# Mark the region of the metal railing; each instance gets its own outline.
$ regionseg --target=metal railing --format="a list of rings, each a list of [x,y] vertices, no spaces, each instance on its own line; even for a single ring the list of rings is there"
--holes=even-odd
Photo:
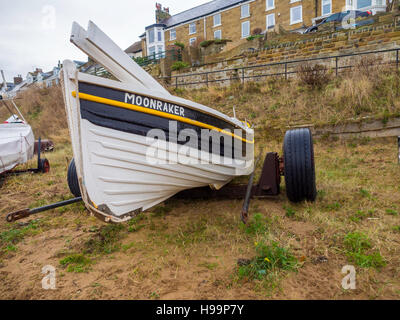
[[[325,68],[333,71],[337,77],[341,71],[355,67],[355,65],[341,65],[342,62],[346,63],[346,60],[351,57],[360,57],[374,54],[381,55],[394,53],[394,58],[384,63],[386,64],[395,64],[397,69],[399,66],[399,52],[400,48],[395,48],[393,49],[389,49],[374,51],[368,51],[331,56],[302,59],[278,62],[265,64],[241,67],[224,69],[206,72],[161,77],[158,79],[167,85],[177,88],[190,85],[197,85],[204,84],[208,87],[210,83],[238,81],[245,83],[246,79],[255,79],[278,76],[283,76],[286,80],[291,76],[300,72],[298,68],[298,64],[330,60],[331,68]],[[180,79],[197,77],[202,79],[199,81],[184,82],[186,81],[180,81]],[[275,68],[282,69],[276,72],[263,73]],[[229,77],[218,78],[218,74],[225,74],[230,74]],[[252,70],[254,74],[250,74]],[[255,73],[254,71],[259,71]]]
[[[143,57],[134,58],[132,59],[141,66],[145,66],[151,64],[159,63],[160,59],[168,57],[175,61],[181,61],[182,59],[182,54],[180,49],[170,49],[172,50],[168,50],[151,54],[151,55]]]

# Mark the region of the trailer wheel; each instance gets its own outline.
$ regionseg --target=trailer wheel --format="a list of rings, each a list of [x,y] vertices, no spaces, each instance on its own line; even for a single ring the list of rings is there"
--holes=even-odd
[[[284,171],[287,196],[291,202],[298,202],[305,200],[314,201],[316,197],[315,167],[314,160],[313,141],[311,131],[307,128],[288,130],[285,135],[283,148],[284,158]]]
[[[81,196],[81,192],[79,186],[74,159],[73,158],[70,162],[68,169],[67,176],[68,185],[71,192],[75,197],[79,197]]]
[[[48,159],[44,158],[42,158],[41,160],[40,158],[39,165],[39,171],[42,173],[48,173],[50,170],[50,165]]]

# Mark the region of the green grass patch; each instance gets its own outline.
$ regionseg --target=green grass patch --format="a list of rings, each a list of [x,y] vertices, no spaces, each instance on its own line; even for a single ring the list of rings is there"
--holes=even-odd
[[[69,272],[80,273],[87,272],[90,270],[90,266],[93,262],[92,260],[81,253],[77,254],[72,254],[60,260],[59,264],[65,267],[66,267],[66,271]]]

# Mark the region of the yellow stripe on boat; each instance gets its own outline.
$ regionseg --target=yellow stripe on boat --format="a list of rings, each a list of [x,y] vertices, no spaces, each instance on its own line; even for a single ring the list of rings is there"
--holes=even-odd
[[[99,103],[113,106],[132,110],[145,113],[151,114],[162,117],[175,120],[189,124],[208,129],[217,131],[224,134],[229,135],[237,139],[239,139],[247,143],[254,143],[254,139],[251,141],[236,135],[235,134],[220,128],[204,123],[198,121],[167,113],[127,103],[110,99],[105,98],[79,92],[79,98],[81,99]],[[76,91],[72,91],[72,96],[76,98]]]

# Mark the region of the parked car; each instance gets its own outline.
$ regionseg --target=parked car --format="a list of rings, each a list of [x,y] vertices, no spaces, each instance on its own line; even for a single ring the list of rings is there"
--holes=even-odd
[[[304,31],[304,33],[309,33],[318,31],[318,27],[326,23],[333,22],[333,21],[338,22],[342,22],[345,18],[346,16],[350,15],[356,19],[356,18],[365,17],[372,15],[372,12],[368,10],[368,11],[351,10],[347,10],[347,11],[336,13],[329,16],[317,24],[312,26],[311,26]],[[362,24],[355,23],[354,27],[356,27]]]

